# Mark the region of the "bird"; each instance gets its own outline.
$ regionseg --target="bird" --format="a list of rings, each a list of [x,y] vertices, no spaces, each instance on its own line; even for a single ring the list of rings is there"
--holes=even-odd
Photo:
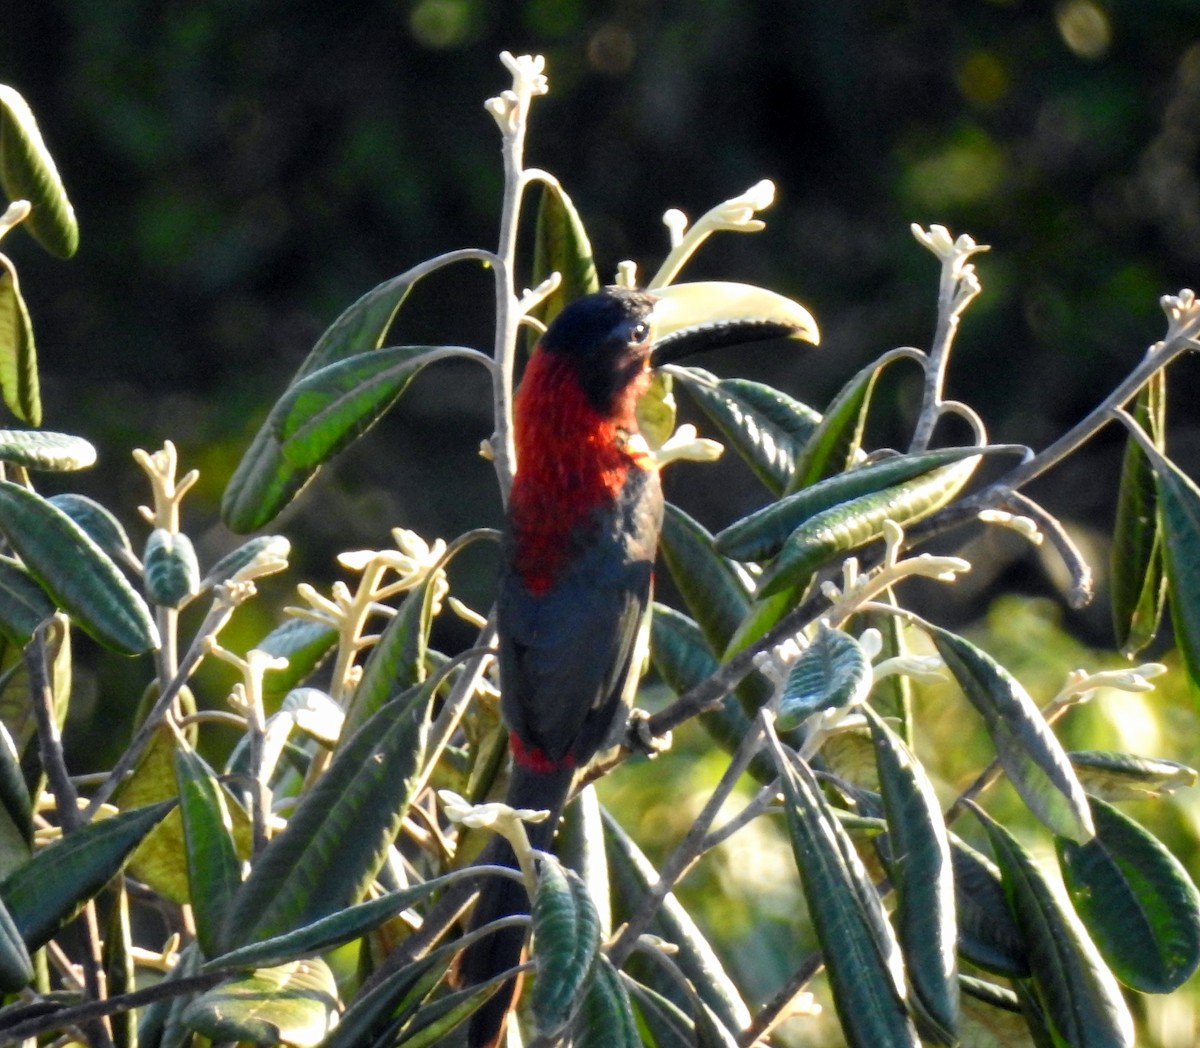
[[[547,852],[574,781],[597,753],[613,745],[626,723],[637,676],[637,638],[651,599],[654,563],[663,514],[663,497],[655,461],[637,426],[636,405],[651,383],[653,369],[701,350],[738,342],[786,336],[817,342],[817,327],[806,310],[789,300],[747,285],[706,282],[646,291],[611,286],[574,300],[560,311],[532,351],[513,401],[516,470],[507,506],[496,607],[501,716],[508,731],[512,765],[505,801],[511,807],[549,811],[549,818],[526,826],[532,848]],[[498,930],[467,947],[457,969],[462,986],[481,983],[519,964],[526,930],[518,926]],[[525,886],[508,878],[489,877],[470,917],[472,931],[502,917],[530,912]],[[516,977],[504,985],[473,1014],[467,1040],[471,1048],[496,1048],[519,987]],[[478,861],[517,867],[508,841],[496,836]]]

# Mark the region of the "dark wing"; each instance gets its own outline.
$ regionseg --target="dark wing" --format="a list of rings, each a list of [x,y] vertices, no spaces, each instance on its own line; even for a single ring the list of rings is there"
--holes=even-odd
[[[638,631],[650,594],[654,554],[661,520],[661,499],[655,474],[634,470],[618,500],[598,511],[588,522],[559,577],[544,594],[529,593],[512,564],[502,573],[498,603],[502,708],[507,723],[526,746],[534,746],[555,763],[571,755],[579,766],[585,763],[606,740],[619,711]]]

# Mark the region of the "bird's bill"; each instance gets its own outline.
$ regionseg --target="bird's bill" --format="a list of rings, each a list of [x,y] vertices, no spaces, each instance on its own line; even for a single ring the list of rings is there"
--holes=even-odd
[[[806,309],[788,298],[757,286],[727,282],[692,282],[650,289],[657,300],[651,313],[652,335],[651,365],[656,366],[677,361],[696,352],[742,343],[777,338],[793,338],[819,344],[819,331],[815,320]]]

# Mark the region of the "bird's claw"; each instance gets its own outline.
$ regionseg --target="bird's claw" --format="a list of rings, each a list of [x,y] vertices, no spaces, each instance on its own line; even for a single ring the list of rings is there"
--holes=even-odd
[[[640,709],[632,709],[627,724],[625,745],[628,750],[641,753],[652,759],[671,747],[672,735],[670,731],[660,735],[655,734],[650,725],[650,714]]]

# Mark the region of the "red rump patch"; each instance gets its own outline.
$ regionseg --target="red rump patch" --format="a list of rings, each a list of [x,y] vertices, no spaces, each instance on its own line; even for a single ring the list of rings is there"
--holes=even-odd
[[[537,773],[547,774],[574,767],[575,761],[573,754],[568,754],[560,761],[556,761],[548,756],[544,751],[537,747],[524,744],[516,734],[510,731],[509,736],[510,746],[514,761],[524,767]]]
[[[619,432],[637,432],[632,410],[640,389],[632,382],[628,397],[621,397],[615,417],[606,417],[594,409],[581,389],[571,366],[553,355],[537,349],[530,359],[514,402],[516,446],[519,466],[511,494],[510,513],[517,545],[516,560],[523,582],[533,594],[545,592],[552,584],[571,546],[572,535],[596,508],[615,499],[623,487],[630,468],[653,468],[644,454],[634,455],[624,448]]]

